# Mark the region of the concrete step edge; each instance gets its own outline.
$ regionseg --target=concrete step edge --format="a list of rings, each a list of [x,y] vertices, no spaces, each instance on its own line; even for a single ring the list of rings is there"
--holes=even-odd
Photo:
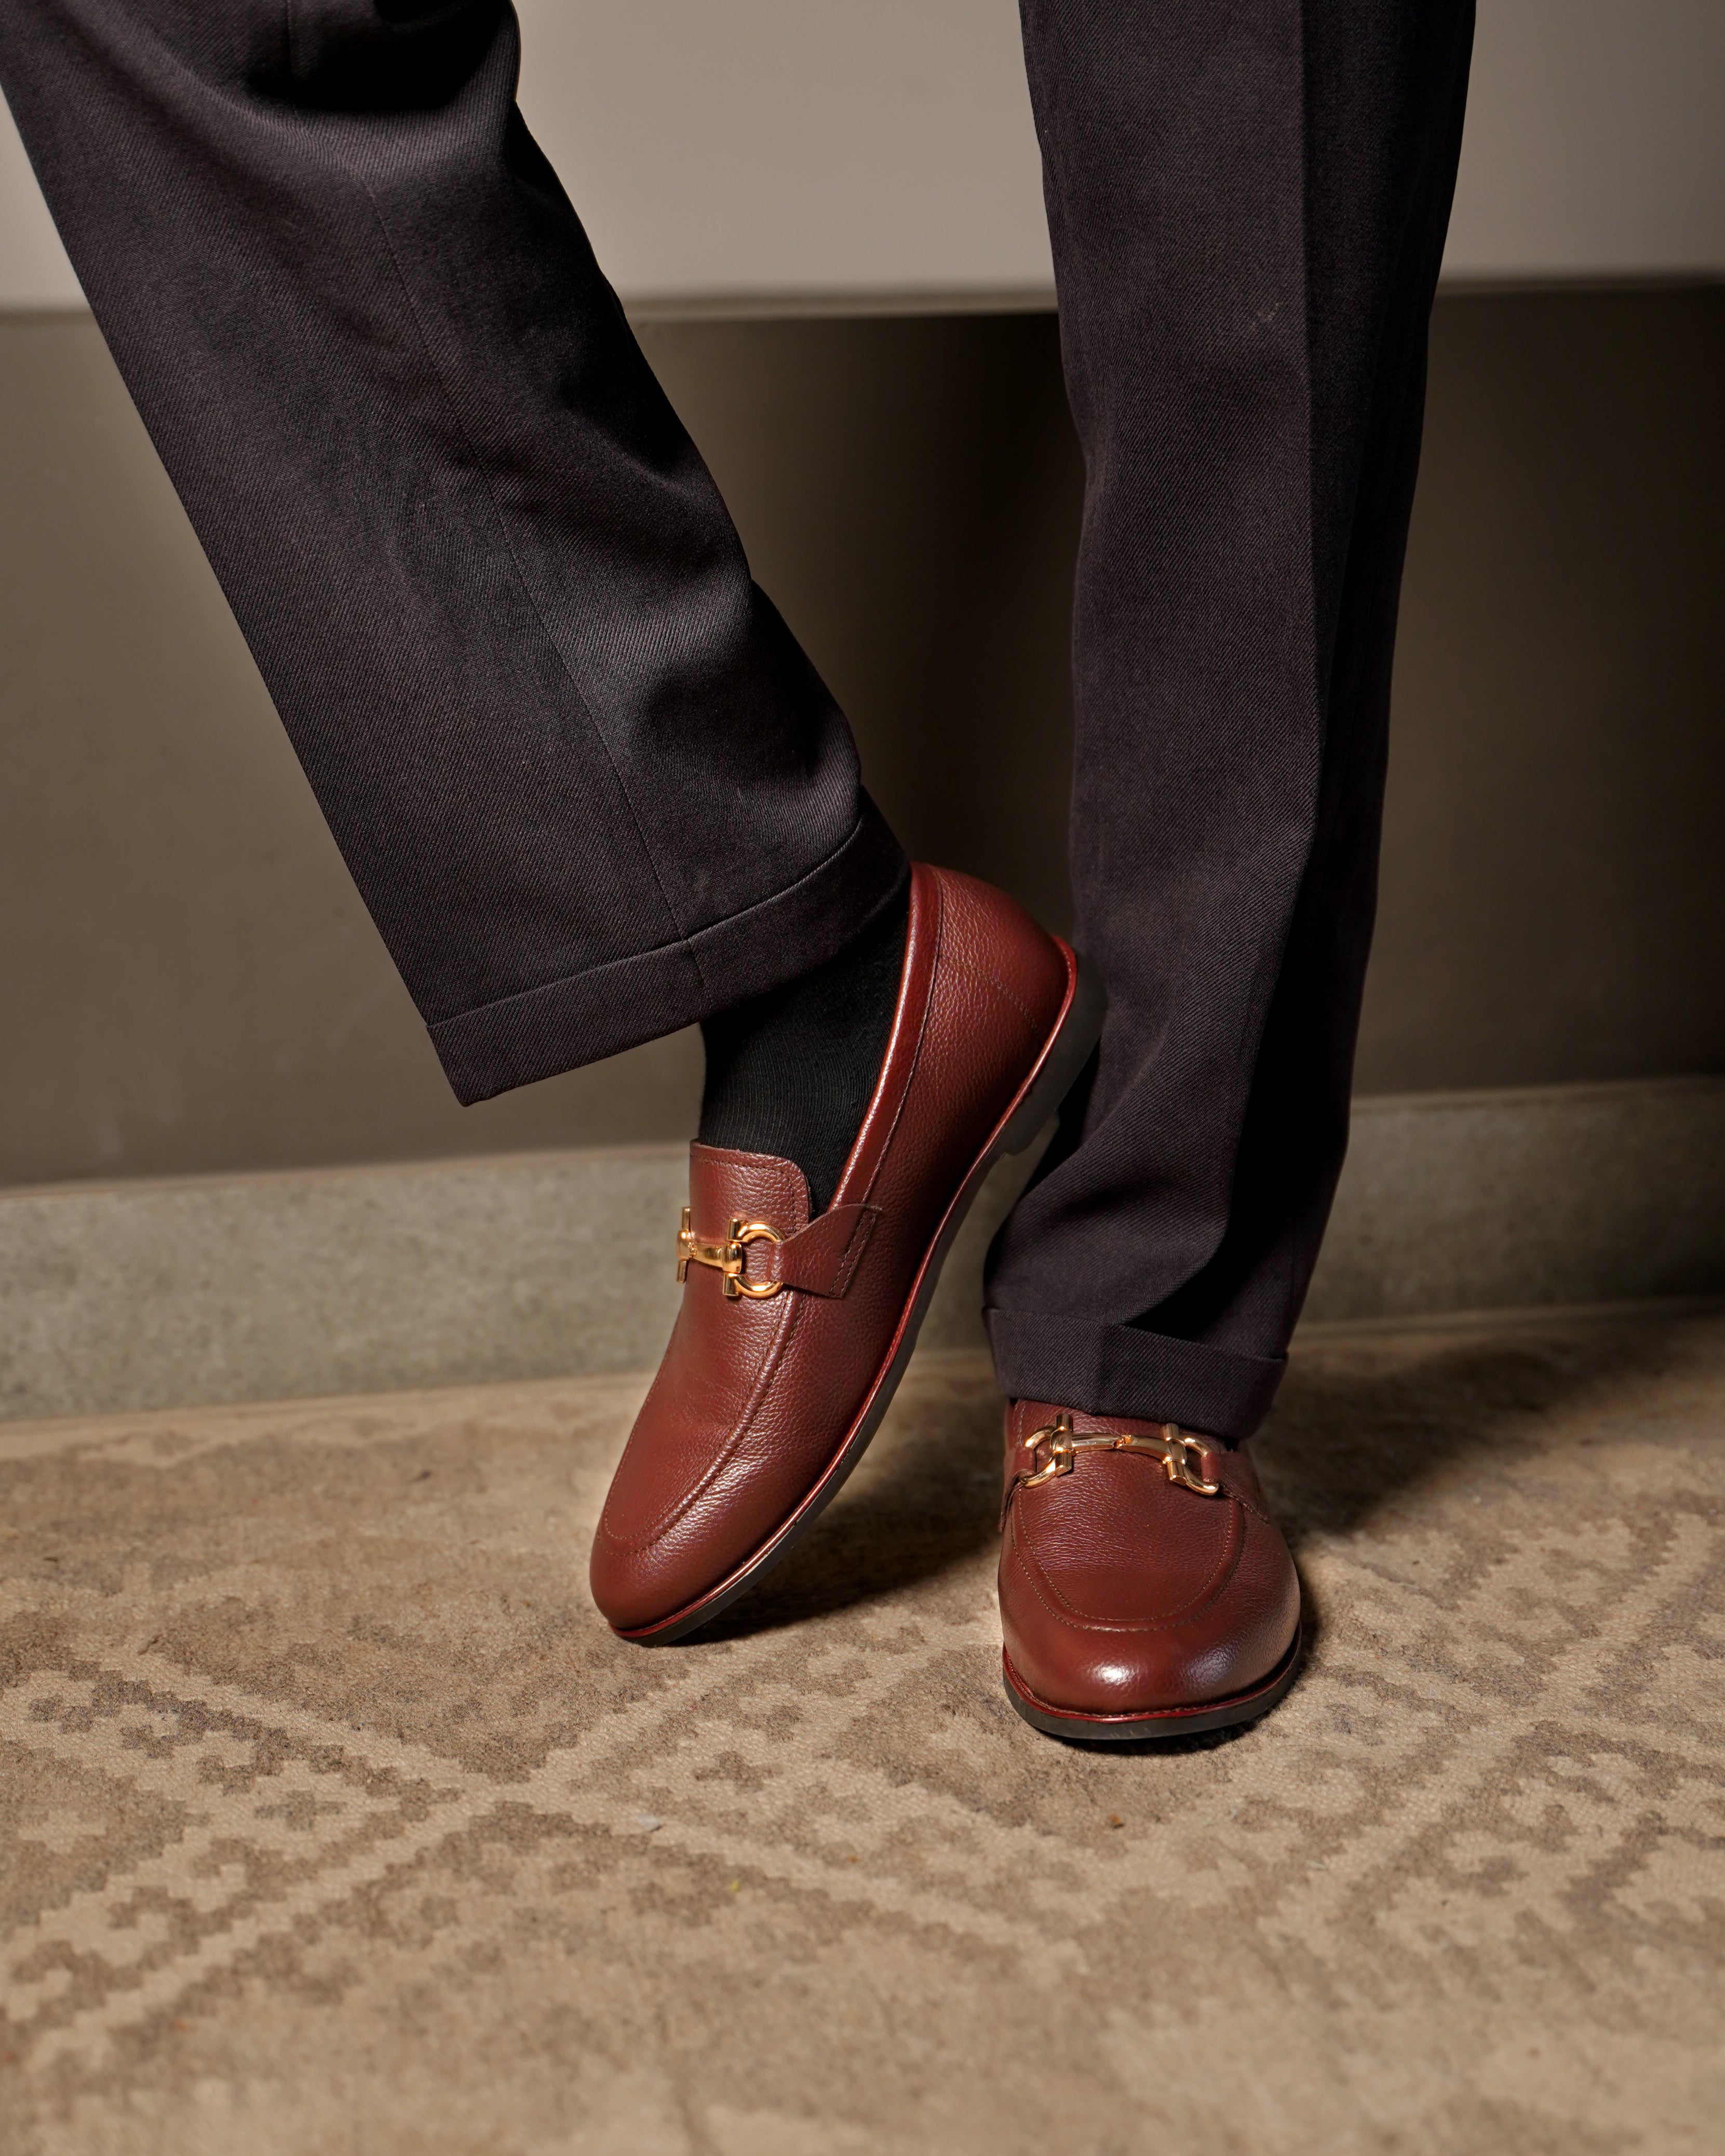
[[[681,1147],[635,1147],[39,1188],[0,1193],[0,1421],[637,1372],[655,1363],[676,1306],[671,1252],[685,1174]],[[1363,1100],[1306,1318],[1315,1326],[1725,1293],[1725,1079]],[[1028,1171],[1028,1161],[1006,1163],[988,1186],[948,1268],[923,1337],[934,1351],[980,1348],[979,1278],[985,1245]]]

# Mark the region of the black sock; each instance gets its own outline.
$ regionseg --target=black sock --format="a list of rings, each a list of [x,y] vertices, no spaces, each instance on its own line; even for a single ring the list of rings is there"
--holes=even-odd
[[[812,1215],[828,1205],[875,1088],[896,1002],[907,927],[908,891],[836,957],[800,979],[706,1019],[701,1025],[707,1060],[698,1139],[705,1145],[789,1158],[802,1168],[810,1184]]]

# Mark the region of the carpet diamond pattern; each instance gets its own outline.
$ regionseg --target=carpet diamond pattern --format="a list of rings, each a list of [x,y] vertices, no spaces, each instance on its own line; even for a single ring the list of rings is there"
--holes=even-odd
[[[0,1445],[0,2143],[26,2156],[415,2150],[437,2156],[875,2156],[926,2150],[1671,2150],[1717,2148],[1725,2081],[1725,1319],[1705,1317],[1335,1337],[1305,1348],[1260,1453],[1306,1580],[1313,1646],[1290,1702],[1255,1730],[1162,1750],[1093,1753],[1039,1738],[1000,1697],[992,1592],[998,1404],[978,1360],[926,1358],[846,1495],[767,1589],[686,1646],[647,1651],[614,1641],[586,1601],[585,1543],[635,1397],[631,1385],[593,1381],[13,1426]]]

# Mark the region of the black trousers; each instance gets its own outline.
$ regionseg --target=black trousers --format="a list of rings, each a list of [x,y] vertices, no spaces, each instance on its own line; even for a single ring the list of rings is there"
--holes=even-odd
[[[347,863],[462,1099],[471,1101],[660,1035],[797,976],[840,949],[897,893],[903,856],[865,792],[845,720],[750,572],[721,499],[644,362],[568,202],[514,108],[518,33],[506,0],[8,0],[0,13],[0,80],[102,330],[239,619]],[[1071,853],[1078,939],[1110,996],[1100,1055],[991,1258],[988,1315],[1004,1388],[1097,1412],[1166,1416],[1237,1440],[1267,1409],[1316,1255],[1345,1145],[1352,1055],[1372,920],[1394,621],[1420,434],[1427,322],[1452,191],[1471,33],[1472,0],[1022,0],[1025,47],[1044,162],[1069,391],[1088,470],[1074,627],[1077,725]]]

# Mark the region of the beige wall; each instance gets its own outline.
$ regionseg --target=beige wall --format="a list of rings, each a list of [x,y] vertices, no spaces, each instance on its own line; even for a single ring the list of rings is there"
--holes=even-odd
[[[419,1027],[350,888],[207,570],[87,319],[0,319],[0,981],[7,1014],[0,1068],[0,1181],[294,1164],[678,1135],[692,1116],[699,1055],[687,1037],[464,1112],[449,1101]],[[1380,938],[1371,979],[1360,1077],[1369,1090],[1506,1085],[1725,1068],[1724,633],[1722,628],[1725,293],[1457,298],[1439,306],[1428,444],[1406,593]],[[870,783],[915,850],[997,875],[1054,918],[1062,913],[1066,602],[1080,477],[1048,318],[1011,317],[649,326],[644,341],[731,498],[757,567],[854,715]]]
[[[806,306],[829,296],[952,305],[963,297],[1048,289],[1050,275],[1039,162],[1012,0],[517,0],[523,26],[522,108],[586,218],[606,271],[630,302],[717,298]],[[1725,267],[1725,128],[1720,126],[1725,16],[1718,0],[1480,0],[1472,93],[1445,274],[1461,279],[1717,273]],[[0,110],[0,305],[68,302],[78,288]]]

